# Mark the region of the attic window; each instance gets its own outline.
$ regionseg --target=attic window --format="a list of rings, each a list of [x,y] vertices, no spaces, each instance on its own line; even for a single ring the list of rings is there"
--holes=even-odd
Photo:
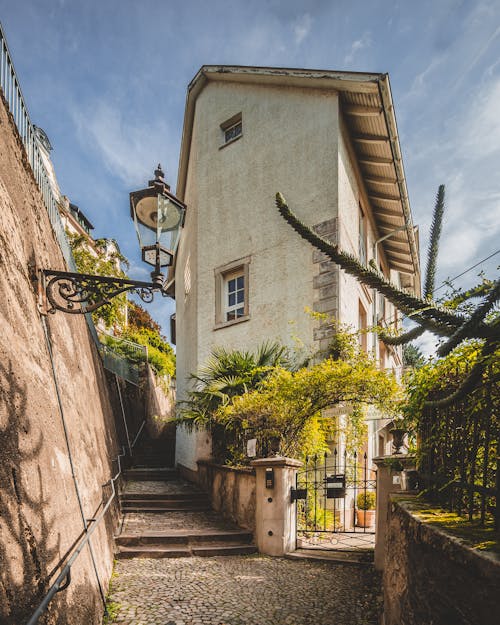
[[[221,147],[233,142],[238,139],[242,136],[242,116],[241,112],[240,112],[224,122],[220,126],[222,133],[222,143]]]

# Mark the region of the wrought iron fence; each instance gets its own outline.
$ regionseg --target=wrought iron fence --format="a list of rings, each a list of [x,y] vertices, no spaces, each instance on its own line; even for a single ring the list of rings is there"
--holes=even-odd
[[[482,385],[462,400],[446,408],[427,409],[422,416],[419,434],[420,459],[419,464],[420,481],[427,498],[472,521],[477,521],[483,526],[493,519],[496,530],[500,528],[498,503],[500,490],[499,410],[500,406],[500,387],[491,372],[487,371],[484,375]],[[429,398],[438,400],[443,393],[434,392]]]

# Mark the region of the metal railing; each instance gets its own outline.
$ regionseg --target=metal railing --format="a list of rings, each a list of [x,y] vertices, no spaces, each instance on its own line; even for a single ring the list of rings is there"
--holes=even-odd
[[[481,526],[485,526],[492,519],[496,530],[500,531],[500,456],[498,452],[500,440],[500,390],[493,369],[488,368],[484,374],[480,385],[470,394],[446,407],[426,408],[420,417],[419,430],[420,445],[419,464],[420,484],[426,498],[436,502],[470,521],[476,521]],[[450,387],[457,386],[460,380],[466,377],[470,369],[467,362],[462,369],[448,375],[447,383]],[[449,387],[444,390],[435,389],[428,394],[431,399],[439,399],[449,393]]]
[[[67,588],[71,582],[71,568],[75,561],[88,543],[91,536],[101,522],[115,497],[117,492],[115,484],[122,472],[121,460],[125,455],[125,449],[122,447],[122,453],[117,456],[118,468],[116,475],[103,485],[103,488],[110,486],[112,492],[105,504],[101,503],[102,509],[100,513],[92,520],[92,524],[86,532],[84,536],[79,542],[67,562],[41,602],[29,620],[26,625],[36,625],[39,619],[47,609],[50,603],[56,594]]]
[[[18,79],[14,67],[4,32],[0,22],[0,85],[6,102],[24,146],[29,163],[45,204],[53,231],[69,270],[77,273],[77,269],[59,212],[58,205],[59,201],[54,194],[38,142],[35,127],[31,121]],[[94,341],[98,344],[98,339],[91,315],[86,313],[85,317]]]

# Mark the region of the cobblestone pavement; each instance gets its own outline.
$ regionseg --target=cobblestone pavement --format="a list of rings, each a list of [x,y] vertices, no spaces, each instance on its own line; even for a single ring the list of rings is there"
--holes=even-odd
[[[377,623],[379,580],[371,567],[306,561],[299,561],[261,556],[228,556],[215,558],[137,559],[118,561],[109,600],[117,616],[110,622],[124,625],[373,625]]]

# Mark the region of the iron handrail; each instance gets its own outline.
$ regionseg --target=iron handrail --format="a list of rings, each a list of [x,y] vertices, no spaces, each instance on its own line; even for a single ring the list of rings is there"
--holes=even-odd
[[[102,344],[109,348],[113,349],[113,343],[124,344],[134,351],[145,355],[145,361],[148,362],[148,347],[145,345],[139,344],[130,340],[115,336],[109,333],[99,329],[97,330],[98,334],[103,336],[108,337],[112,340],[112,344],[104,343]]]
[[[146,423],[146,420],[144,419],[133,441],[131,445],[131,449],[133,449],[144,427]]]
[[[118,468],[116,475],[103,485],[103,488],[110,485],[112,490],[111,494],[99,515],[94,519],[92,524],[86,532],[84,536],[75,549],[73,553],[53,584],[52,584],[44,598],[29,620],[25,625],[36,625],[39,619],[48,607],[51,601],[57,593],[67,588],[71,582],[71,567],[80,554],[95,530],[104,517],[116,494],[115,482],[122,473],[121,458],[125,456],[125,450],[122,446],[122,453],[117,456]]]

